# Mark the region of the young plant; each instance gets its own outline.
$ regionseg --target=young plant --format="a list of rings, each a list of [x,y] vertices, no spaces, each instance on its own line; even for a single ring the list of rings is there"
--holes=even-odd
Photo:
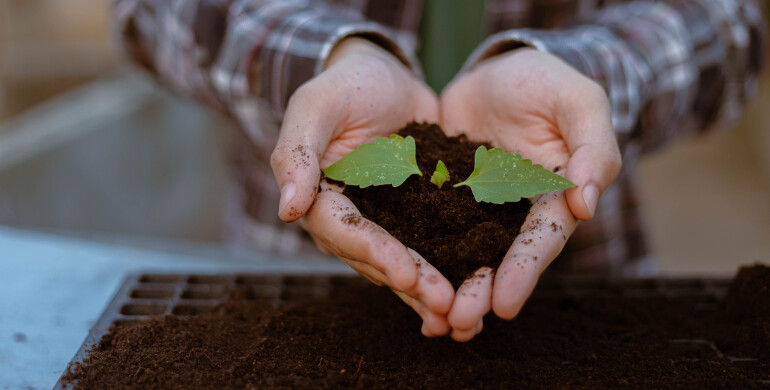
[[[454,185],[454,187],[466,186],[470,187],[476,201],[500,204],[507,202],[517,202],[523,197],[530,197],[540,194],[567,189],[576,186],[566,179],[515,153],[504,153],[500,147],[487,150],[483,145],[476,150],[473,171],[467,179]],[[390,185],[397,187],[404,183],[407,178],[414,174],[423,175],[417,166],[415,140],[410,136],[404,138],[394,134],[387,138],[377,138],[373,143],[363,144],[323,171],[329,178],[364,188],[373,185]],[[439,160],[430,181],[440,189],[449,179],[449,173],[444,163]]]
[[[440,189],[445,182],[449,180],[449,173],[443,161],[439,160],[437,164],[436,168],[430,179],[431,183],[435,185]]]

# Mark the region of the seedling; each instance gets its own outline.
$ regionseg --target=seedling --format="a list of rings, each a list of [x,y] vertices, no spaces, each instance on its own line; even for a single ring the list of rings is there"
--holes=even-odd
[[[507,202],[517,202],[522,198],[575,187],[570,181],[515,153],[504,153],[500,147],[488,150],[482,145],[475,151],[474,169],[470,176],[463,181],[454,185],[454,187],[466,186],[470,187],[476,201],[500,204]],[[387,138],[377,138],[373,143],[363,144],[323,171],[327,177],[364,188],[373,185],[390,185],[397,187],[404,183],[407,178],[414,174],[423,175],[417,166],[415,141],[410,135],[405,138],[394,134]],[[446,166],[442,161],[439,161],[430,181],[440,189],[450,176]]]
[[[445,182],[449,180],[449,173],[443,161],[439,160],[436,168],[434,172],[431,177],[430,181],[440,189]]]

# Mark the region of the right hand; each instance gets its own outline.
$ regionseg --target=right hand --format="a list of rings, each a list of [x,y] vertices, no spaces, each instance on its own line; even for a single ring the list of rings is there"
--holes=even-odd
[[[284,118],[279,139],[271,158],[271,164],[281,192],[279,216],[285,222],[297,221],[308,232],[323,251],[335,255],[375,284],[388,286],[423,318],[422,333],[427,336],[442,336],[450,332],[447,316],[454,297],[454,290],[445,277],[413,250],[409,249],[376,224],[363,218],[353,203],[335,186],[324,185],[318,192],[321,171],[362,144],[388,135],[412,120],[438,122],[438,103],[436,95],[393,55],[370,41],[354,37],[345,39],[336,45],[327,61],[323,72],[300,87],[291,97]]]

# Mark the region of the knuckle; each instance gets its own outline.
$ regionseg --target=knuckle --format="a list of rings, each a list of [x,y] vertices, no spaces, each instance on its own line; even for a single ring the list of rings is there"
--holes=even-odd
[[[615,172],[620,171],[621,168],[623,163],[621,154],[618,148],[616,147],[613,151],[609,165],[612,167]]]
[[[380,261],[380,257],[384,255],[371,240],[366,240],[363,244],[361,251],[361,261],[362,261],[368,264],[378,271],[384,273],[387,271],[387,267]]]
[[[599,108],[609,110],[609,99],[603,87],[597,82],[587,77],[580,75],[579,80],[576,82],[572,83],[572,87],[565,91],[564,99],[571,106]]]
[[[271,154],[270,158],[270,162],[272,170],[277,173],[276,170],[280,169],[287,157],[286,148],[282,146],[277,146]]]
[[[315,84],[314,80],[312,80],[303,84],[295,90],[295,92],[291,95],[288,103],[288,107],[295,108],[295,106],[303,106],[312,99],[315,94]]]
[[[306,82],[298,87],[290,97],[288,102],[284,119],[284,124],[287,117],[292,116],[303,118],[305,117],[327,116],[339,110],[329,111],[339,107],[340,103],[345,101],[344,83],[339,80],[334,80],[322,74]]]
[[[609,100],[607,95],[603,87],[598,83],[590,79],[585,78],[587,82],[585,88],[585,92],[592,103],[601,105],[609,108]]]
[[[603,153],[604,157],[599,160],[604,170],[612,175],[612,179],[614,179],[620,171],[622,166],[622,157],[618,147],[615,142],[607,151],[606,153]]]

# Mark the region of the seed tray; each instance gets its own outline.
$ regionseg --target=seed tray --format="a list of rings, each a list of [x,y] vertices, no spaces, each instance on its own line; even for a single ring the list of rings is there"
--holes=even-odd
[[[132,274],[127,277],[70,362],[83,362],[87,355],[87,351],[105,335],[113,325],[126,325],[165,315],[189,316],[213,311],[237,288],[247,288],[253,298],[276,306],[309,298],[325,298],[336,288],[363,286],[369,284],[364,278],[349,275],[259,274]],[[724,302],[730,280],[698,278],[678,279],[620,279],[596,277],[564,277],[552,276],[541,279],[532,295],[532,299],[561,299],[567,297],[582,297],[594,295],[619,294],[623,296],[645,298],[664,297],[695,302],[697,309],[705,311],[718,310]],[[719,356],[724,356],[707,340],[672,340],[669,348],[672,353],[686,357],[707,351],[712,351]],[[731,358],[734,364],[751,365],[755,359]],[[53,389],[72,389],[71,385],[64,386],[60,379]]]

